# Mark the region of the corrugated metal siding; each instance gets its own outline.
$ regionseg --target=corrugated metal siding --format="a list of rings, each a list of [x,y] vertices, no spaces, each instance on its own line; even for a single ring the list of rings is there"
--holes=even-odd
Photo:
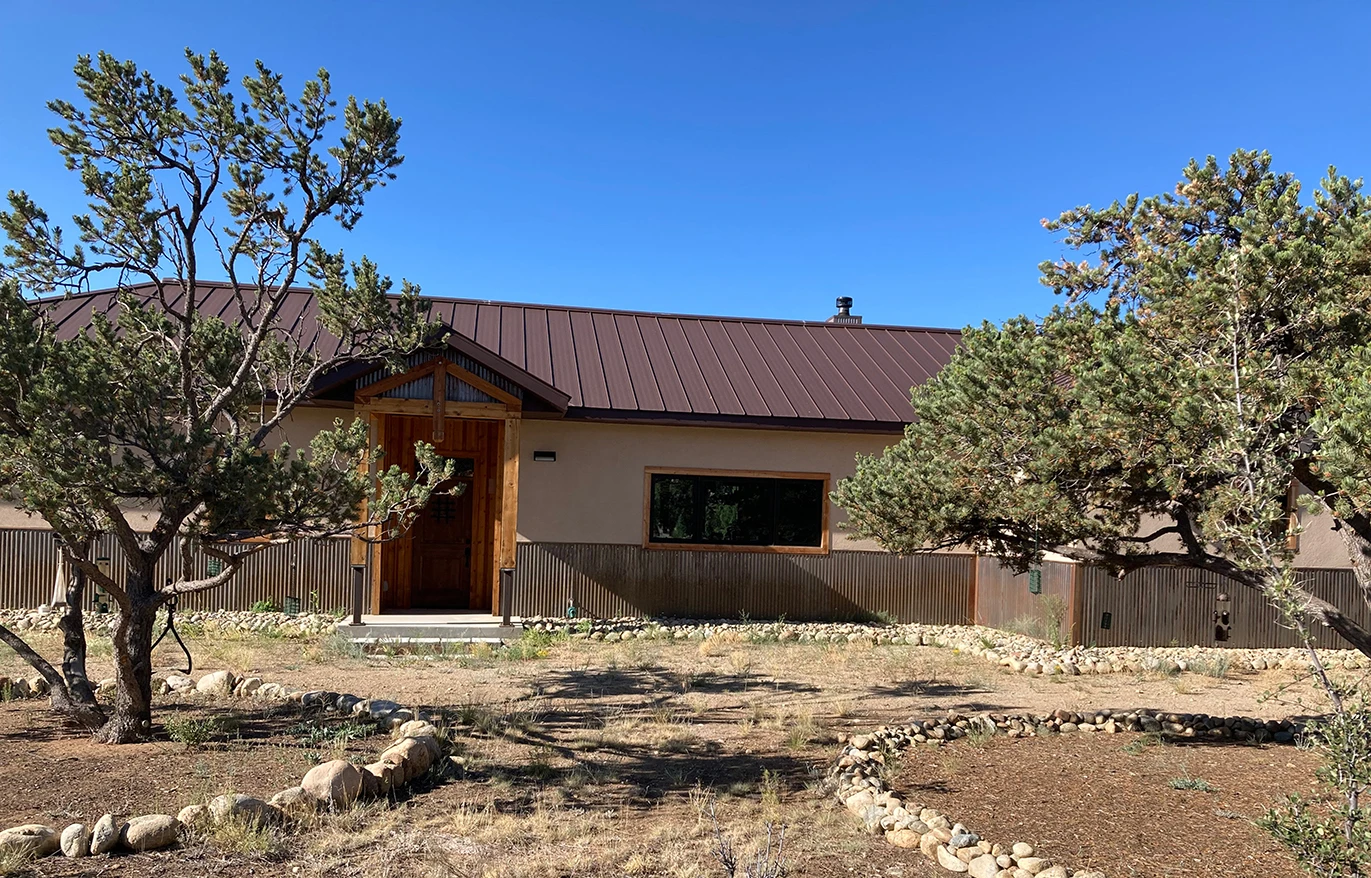
[[[827,619],[855,618],[877,612],[888,612],[903,622],[958,624],[969,621],[973,556],[942,554],[903,557],[887,553],[838,551],[823,555],[667,550],[649,550],[629,545],[542,543],[519,543],[515,581],[515,612],[522,615],[562,615],[573,598],[580,614],[597,617],[633,615],[734,619],[744,612],[752,618]]]
[[[181,597],[182,609],[247,609],[260,600],[269,600],[282,607],[287,596],[299,598],[303,609],[332,610],[350,605],[350,543],[346,538],[299,542],[272,547],[247,560],[233,580],[221,588]],[[51,601],[58,555],[48,530],[0,530],[0,605],[7,607],[34,607]],[[124,555],[112,536],[105,535],[95,555],[109,557],[116,579],[122,577]],[[156,571],[157,581],[166,581],[180,565],[180,541],[163,558]],[[207,575],[208,557],[197,552],[193,562],[197,576]]]
[[[391,389],[381,394],[383,398],[415,400],[433,400],[435,391],[433,387],[434,377],[431,373],[420,377],[416,380]]]
[[[1081,643],[1105,646],[1222,645],[1237,647],[1287,647],[1299,645],[1293,633],[1279,625],[1276,611],[1259,592],[1222,577],[1195,570],[1153,568],[1133,572],[1121,580],[1100,569],[1086,566],[1081,572]],[[1371,623],[1371,615],[1362,599],[1351,569],[1304,569],[1299,572],[1306,588],[1343,609],[1365,626]],[[1229,640],[1222,642],[1215,641],[1215,614],[1219,594],[1228,595]],[[1330,630],[1319,628],[1313,630],[1317,645],[1324,647],[1346,647],[1346,643]],[[1102,628],[1104,613],[1110,613],[1111,628]]]
[[[58,556],[50,531],[41,530],[0,529],[0,606],[7,608],[33,607],[50,601],[55,580]]]
[[[977,624],[999,628],[1011,627],[1016,622],[1046,619],[1046,602],[1055,596],[1064,602],[1063,636],[1068,634],[1071,620],[1074,565],[1069,563],[1045,561],[1041,564],[1042,578],[1042,590],[1040,594],[1029,593],[1027,574],[1017,574],[1000,564],[998,558],[982,557],[976,562],[978,566],[975,607],[975,620]]]
[[[488,403],[496,401],[493,397],[451,374],[448,373],[446,387],[447,400],[452,401]]]

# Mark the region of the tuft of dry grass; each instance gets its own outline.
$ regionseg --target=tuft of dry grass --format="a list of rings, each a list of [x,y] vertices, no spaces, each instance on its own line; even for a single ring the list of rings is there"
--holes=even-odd
[[[287,850],[287,833],[283,828],[243,819],[228,819],[206,827],[201,836],[206,843],[222,852],[257,859],[275,859]]]
[[[32,856],[9,849],[0,849],[0,877],[7,878],[30,874],[30,868],[35,860]]]

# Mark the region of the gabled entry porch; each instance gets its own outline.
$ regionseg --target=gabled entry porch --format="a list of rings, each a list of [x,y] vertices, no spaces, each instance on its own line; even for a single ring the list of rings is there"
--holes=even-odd
[[[526,401],[553,415],[565,410],[566,397],[494,355],[460,337],[442,349],[412,354],[404,371],[394,375],[381,368],[355,380],[354,410],[370,424],[373,445],[382,449],[382,459],[370,463],[372,470],[397,466],[409,473],[415,472],[415,443],[425,442],[454,464],[454,478],[446,487],[458,487],[458,493],[435,496],[403,536],[378,543],[379,529],[372,529],[372,540],[354,540],[353,564],[366,565],[370,586],[370,614],[422,611],[497,613],[500,605],[500,570],[514,567],[517,532],[520,425]]]

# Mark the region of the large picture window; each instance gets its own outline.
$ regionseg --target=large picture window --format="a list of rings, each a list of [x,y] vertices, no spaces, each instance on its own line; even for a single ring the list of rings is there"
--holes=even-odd
[[[782,473],[774,474],[648,470],[647,546],[704,546],[765,550],[824,551],[827,546],[827,475]]]

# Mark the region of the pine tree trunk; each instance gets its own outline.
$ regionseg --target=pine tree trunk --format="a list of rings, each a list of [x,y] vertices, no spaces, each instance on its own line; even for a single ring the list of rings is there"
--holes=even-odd
[[[98,742],[117,744],[145,741],[151,737],[151,682],[153,629],[161,601],[152,584],[153,567],[145,561],[130,568],[125,586],[129,606],[122,607],[113,636],[116,684],[113,715],[94,736]]]
[[[77,569],[72,577],[66,592],[66,607],[57,625],[64,636],[63,672],[70,699],[77,704],[89,707],[96,706],[96,698],[87,676],[86,664],[87,648],[83,617],[83,608],[86,578],[84,573]]]

